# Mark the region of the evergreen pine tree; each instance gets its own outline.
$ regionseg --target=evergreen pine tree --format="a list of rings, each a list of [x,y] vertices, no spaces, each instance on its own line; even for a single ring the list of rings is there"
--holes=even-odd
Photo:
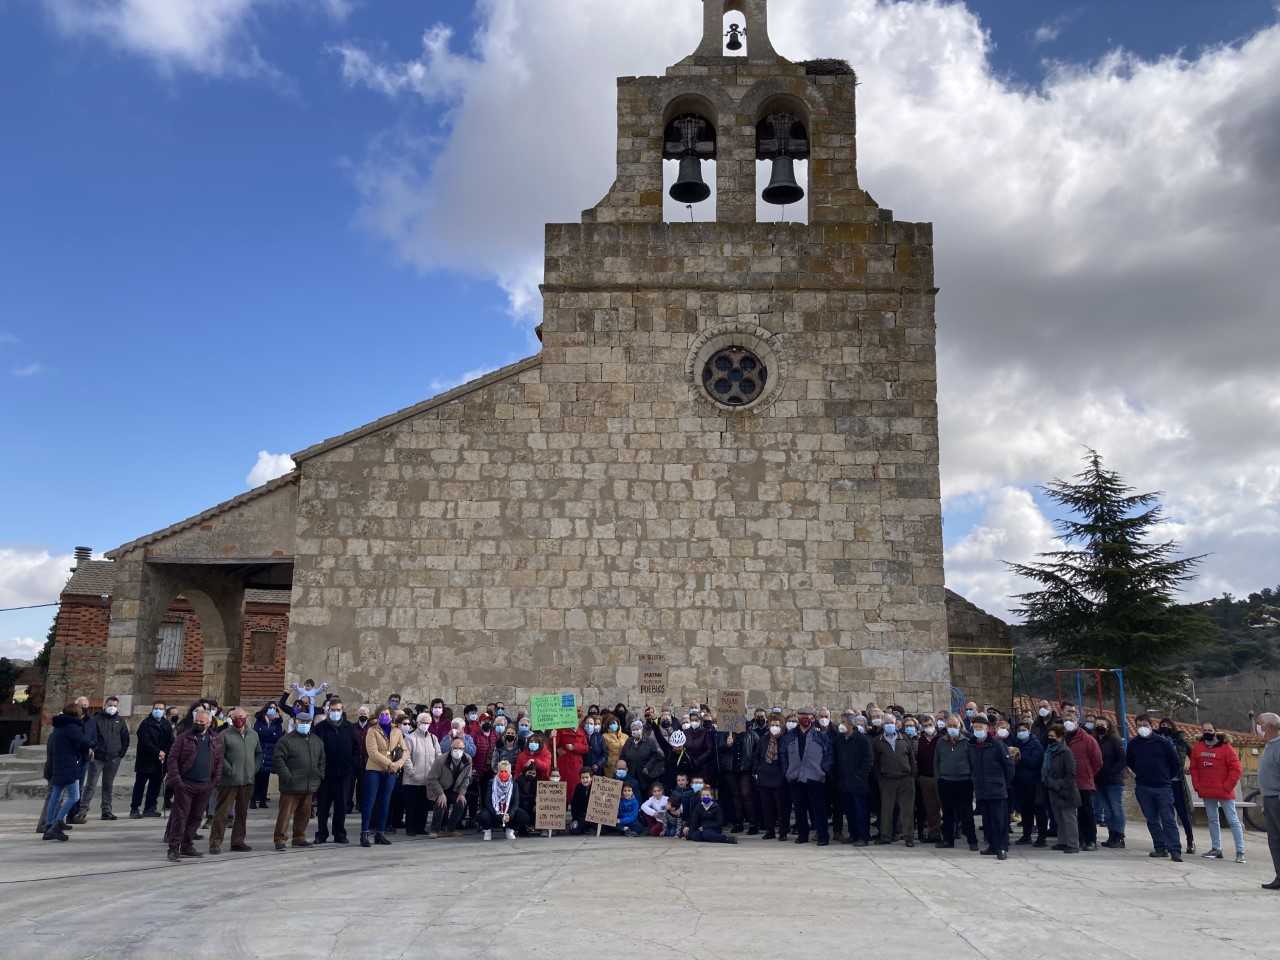
[[[1105,468],[1101,456],[1091,449],[1085,459],[1086,468],[1069,481],[1056,480],[1041,489],[1049,498],[1066,508],[1074,516],[1054,522],[1064,549],[1040,555],[1040,563],[1007,565],[1017,574],[1040,585],[1042,589],[1016,596],[1022,605],[1013,611],[1024,618],[1029,632],[1047,642],[1061,666],[1124,668],[1127,687],[1140,695],[1157,696],[1178,686],[1184,671],[1176,663],[1214,640],[1216,629],[1203,612],[1175,604],[1174,591],[1192,578],[1203,556],[1178,558],[1177,542],[1151,542],[1151,531],[1165,521],[1157,493],[1134,493],[1117,472]]]

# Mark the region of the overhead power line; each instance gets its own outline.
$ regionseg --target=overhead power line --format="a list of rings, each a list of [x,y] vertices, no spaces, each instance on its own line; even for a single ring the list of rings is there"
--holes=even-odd
[[[51,607],[60,605],[61,601],[54,601],[54,602],[7,608],[0,608],[0,612],[8,612],[44,608]]]

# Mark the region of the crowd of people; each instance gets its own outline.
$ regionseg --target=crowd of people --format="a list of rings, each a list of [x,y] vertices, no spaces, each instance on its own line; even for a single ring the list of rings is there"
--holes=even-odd
[[[82,697],[54,718],[46,771],[50,789],[38,829],[45,840],[65,841],[72,826],[85,823],[97,793],[102,820],[114,820],[113,783],[122,759],[136,743],[130,818],[162,817],[168,809],[165,837],[169,860],[204,856],[194,845],[208,829],[208,854],[220,854],[230,822],[230,851],[245,851],[248,810],[268,806],[270,777],[277,779],[274,849],[349,842],[346,819],[359,816],[359,843],[366,847],[389,845],[400,830],[409,836],[533,836],[538,782],[560,779],[566,786],[565,830],[576,835],[598,832],[586,817],[595,778],[617,779],[623,786],[612,833],[732,844],[745,837],[801,844],[934,844],[1007,860],[1011,843],[1073,854],[1126,848],[1125,784],[1129,775],[1154,846],[1149,856],[1180,861],[1197,850],[1186,770],[1209,819],[1209,860],[1224,860],[1221,819],[1230,827],[1236,863],[1245,863],[1245,837],[1235,800],[1242,762],[1230,739],[1209,722],[1192,743],[1172,721],[1139,714],[1127,747],[1110,718],[1042,699],[1035,709],[1010,715],[969,701],[961,711],[914,712],[870,702],[865,709],[754,709],[722,726],[705,704],[680,714],[668,709],[588,706],[576,727],[538,731],[526,714],[498,702],[454,711],[440,699],[410,707],[397,695],[350,712],[339,696],[309,682],[253,713],[205,698],[183,712],[159,701],[131,735],[113,697],[93,714]],[[1280,890],[1280,715],[1258,717],[1258,732],[1267,742],[1258,771],[1276,877],[1266,888]]]

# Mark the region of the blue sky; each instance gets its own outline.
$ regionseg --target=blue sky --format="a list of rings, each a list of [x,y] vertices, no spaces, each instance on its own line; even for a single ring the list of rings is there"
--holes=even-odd
[[[0,0],[0,125],[7,131],[0,161],[0,434],[6,439],[0,473],[0,552],[62,555],[78,543],[104,550],[241,492],[259,450],[287,453],[423,398],[464,376],[532,353],[531,313],[513,309],[511,280],[481,257],[471,269],[406,253],[404,240],[380,225],[367,181],[371,163],[388,143],[448,144],[460,101],[446,94],[389,94],[344,72],[342,50],[358,49],[395,68],[423,56],[422,32],[441,23],[453,29],[449,48],[465,62],[476,28],[498,17],[506,0],[484,5],[418,0],[228,0],[227,41],[176,45],[118,20],[106,25],[84,21],[85,0]],[[1119,47],[1145,60],[1242,40],[1276,23],[1276,8],[1265,0],[1033,3],[1026,0],[971,0],[968,7],[989,34],[988,70],[1004,87],[1040,90],[1051,61],[1089,66]],[[949,546],[981,524],[993,490],[1038,479],[1017,471],[948,502]],[[0,654],[12,637],[42,637],[48,616],[0,614]],[[34,603],[53,581],[46,574],[0,595]],[[466,215],[436,226],[438,244],[467,231]],[[578,209],[599,199],[594,180],[575,193]],[[780,1],[773,5],[775,23],[787,13]],[[638,72],[630,61],[613,72]]]

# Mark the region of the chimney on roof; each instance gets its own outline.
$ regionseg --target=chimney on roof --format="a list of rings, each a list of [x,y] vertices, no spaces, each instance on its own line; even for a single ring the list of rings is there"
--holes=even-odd
[[[71,568],[73,573],[83,563],[91,560],[92,551],[92,547],[82,546],[78,546],[74,548],[74,554],[76,566]]]

